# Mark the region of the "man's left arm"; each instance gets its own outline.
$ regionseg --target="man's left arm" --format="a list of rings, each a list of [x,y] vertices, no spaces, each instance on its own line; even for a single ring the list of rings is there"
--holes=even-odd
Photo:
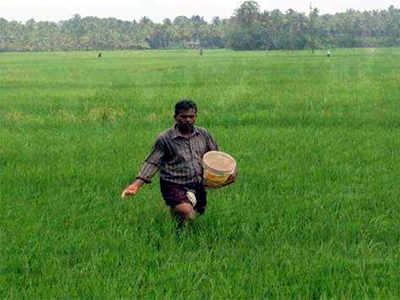
[[[207,151],[218,151],[219,149],[218,145],[211,135],[207,132],[206,133],[206,137]]]

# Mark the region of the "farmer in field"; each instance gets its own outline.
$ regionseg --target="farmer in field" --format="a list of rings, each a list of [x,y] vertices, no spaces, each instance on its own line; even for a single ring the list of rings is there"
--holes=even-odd
[[[197,113],[197,106],[192,100],[183,100],[175,104],[175,125],[171,128],[161,133],[155,142],[152,150],[146,159],[135,181],[126,188],[122,193],[122,197],[136,195],[141,188],[146,183],[150,183],[153,176],[159,171],[161,192],[166,204],[170,208],[172,215],[177,218],[179,226],[182,226],[186,220],[191,220],[195,218],[196,212],[202,215],[205,211],[207,203],[205,186],[203,184],[203,174],[202,159],[204,154],[209,151],[218,150],[218,146],[206,129],[194,125],[196,121]],[[225,185],[233,183],[237,175],[236,170],[233,175],[229,177]]]

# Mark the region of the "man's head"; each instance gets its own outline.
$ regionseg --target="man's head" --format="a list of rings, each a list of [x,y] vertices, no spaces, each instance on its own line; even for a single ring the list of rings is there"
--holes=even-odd
[[[197,112],[197,107],[195,103],[193,101],[184,99],[175,104],[175,112],[174,117],[177,124],[179,130],[184,133],[189,133],[193,131],[195,120],[196,122]]]

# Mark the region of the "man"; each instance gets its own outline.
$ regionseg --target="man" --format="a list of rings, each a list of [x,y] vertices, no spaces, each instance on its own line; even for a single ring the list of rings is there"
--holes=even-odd
[[[207,203],[205,186],[203,186],[203,176],[202,159],[204,154],[209,151],[218,150],[218,146],[206,129],[200,127],[194,126],[197,116],[197,106],[192,100],[183,100],[175,104],[175,111],[174,118],[176,122],[174,126],[160,134],[156,141],[151,152],[146,159],[135,181],[122,192],[122,197],[136,195],[141,188],[146,183],[150,183],[152,178],[158,170],[160,173],[160,185],[162,195],[173,216],[177,218],[180,227],[185,221],[195,219],[196,213],[203,214],[205,211]],[[225,185],[233,183],[237,175],[236,170]]]

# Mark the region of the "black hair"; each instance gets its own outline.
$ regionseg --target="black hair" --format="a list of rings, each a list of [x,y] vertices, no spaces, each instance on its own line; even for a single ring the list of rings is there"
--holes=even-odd
[[[191,100],[185,99],[182,100],[176,103],[175,108],[175,116],[177,116],[180,112],[185,111],[191,109],[193,109],[197,114],[197,107],[196,103]]]

